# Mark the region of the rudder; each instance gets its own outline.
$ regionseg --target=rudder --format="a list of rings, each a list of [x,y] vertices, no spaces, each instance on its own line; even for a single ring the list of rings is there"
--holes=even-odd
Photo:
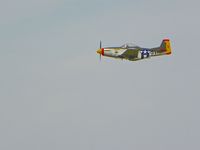
[[[170,55],[171,53],[171,47],[170,40],[168,39],[164,39],[161,44],[160,49],[166,53],[164,54]]]

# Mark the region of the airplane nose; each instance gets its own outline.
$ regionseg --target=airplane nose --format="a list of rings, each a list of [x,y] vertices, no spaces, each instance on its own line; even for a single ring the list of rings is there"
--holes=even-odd
[[[104,50],[105,49],[101,48],[96,51],[98,54],[104,55]]]
[[[102,49],[98,49],[96,52],[99,54],[102,54]]]

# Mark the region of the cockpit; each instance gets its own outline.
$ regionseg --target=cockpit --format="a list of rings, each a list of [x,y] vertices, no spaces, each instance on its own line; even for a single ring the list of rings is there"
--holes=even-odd
[[[127,43],[123,45],[122,44],[121,48],[138,48],[140,47],[132,43]]]

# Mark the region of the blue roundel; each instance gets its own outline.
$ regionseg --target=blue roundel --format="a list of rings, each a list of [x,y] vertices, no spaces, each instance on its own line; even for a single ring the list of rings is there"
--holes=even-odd
[[[141,52],[141,57],[142,59],[147,57],[147,59],[150,55],[150,51],[147,49],[142,49]]]
[[[141,52],[143,55],[148,55],[149,54],[149,50],[147,49],[142,49]]]

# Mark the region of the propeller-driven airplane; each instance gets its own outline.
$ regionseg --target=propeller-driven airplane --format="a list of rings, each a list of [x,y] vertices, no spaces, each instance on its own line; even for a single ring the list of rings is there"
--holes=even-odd
[[[115,58],[126,59],[132,61],[140,60],[156,56],[166,55],[170,55],[171,54],[171,50],[170,41],[169,39],[164,39],[161,44],[160,47],[150,48],[143,48],[130,43],[122,45],[121,47],[106,47],[102,48],[102,44],[100,40],[100,47],[97,51],[98,54],[100,54],[100,61],[102,55],[105,56]]]

